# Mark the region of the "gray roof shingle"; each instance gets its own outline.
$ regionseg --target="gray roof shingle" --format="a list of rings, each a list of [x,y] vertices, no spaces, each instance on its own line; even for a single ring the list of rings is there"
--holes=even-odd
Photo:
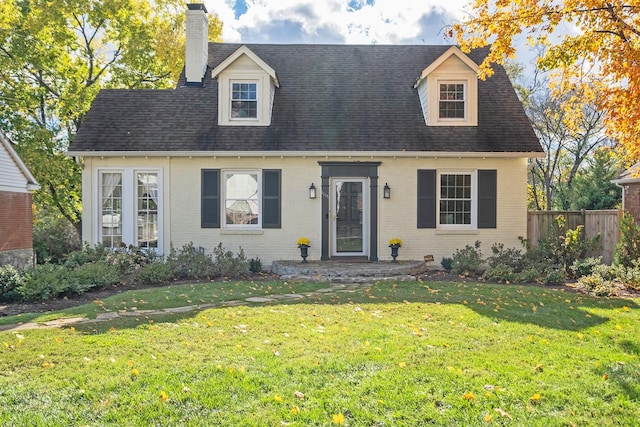
[[[478,127],[428,127],[423,118],[417,91],[413,86],[421,71],[444,53],[451,46],[369,45],[297,45],[245,44],[276,71],[281,86],[276,91],[271,126],[265,127],[217,126],[218,84],[207,74],[204,87],[184,87],[181,82],[173,90],[101,90],[69,148],[72,152],[129,151],[395,151],[446,152],[543,152],[503,67],[497,67],[494,76],[478,84]],[[209,67],[213,69],[242,45],[209,43]],[[487,51],[474,51],[468,56],[479,64]]]

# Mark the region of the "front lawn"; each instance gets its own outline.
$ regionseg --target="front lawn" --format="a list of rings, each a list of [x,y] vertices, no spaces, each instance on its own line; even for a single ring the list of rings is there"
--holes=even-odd
[[[640,299],[598,299],[571,292],[538,287],[440,282],[404,282],[395,284],[385,283],[306,295],[305,299],[292,299],[153,316],[143,315],[61,329],[0,332],[0,425],[34,426],[39,425],[222,425],[229,426],[326,425],[376,426],[459,425],[516,425],[539,426],[574,425],[634,425],[640,417]],[[319,285],[274,283],[220,283],[129,292],[74,311],[94,314],[96,309],[128,310],[144,301],[145,307],[197,303],[190,293],[205,301],[242,289],[242,295],[274,295],[274,290],[303,293],[318,289]]]

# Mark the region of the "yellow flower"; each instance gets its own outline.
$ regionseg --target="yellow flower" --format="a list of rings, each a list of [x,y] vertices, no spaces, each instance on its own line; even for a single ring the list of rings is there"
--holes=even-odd
[[[538,403],[541,399],[541,395],[537,393],[536,393],[530,397],[531,404],[532,403]]]
[[[333,423],[337,425],[343,425],[345,421],[345,418],[343,414],[341,414],[343,413],[333,414],[332,419]]]
[[[139,371],[136,369],[132,369],[131,372],[131,376],[133,377],[137,377],[139,375]]]
[[[283,402],[283,398],[281,396],[277,395],[275,396],[274,397],[274,401],[278,402],[279,403]]]
[[[403,243],[401,239],[397,238],[391,238],[389,242],[389,246],[402,246]]]
[[[491,422],[492,418],[493,417],[489,414],[486,414],[484,418],[484,421],[487,422]]]
[[[300,237],[297,241],[297,245],[300,246],[310,246],[310,241],[308,238],[304,237]]]
[[[300,412],[300,408],[297,406],[293,406],[290,411],[290,412],[292,415],[296,415]]]
[[[159,395],[160,398],[162,402],[166,402],[168,400],[168,396],[166,392],[165,391],[161,391]]]
[[[468,392],[463,395],[463,398],[468,401],[474,401],[475,399],[474,393]]]

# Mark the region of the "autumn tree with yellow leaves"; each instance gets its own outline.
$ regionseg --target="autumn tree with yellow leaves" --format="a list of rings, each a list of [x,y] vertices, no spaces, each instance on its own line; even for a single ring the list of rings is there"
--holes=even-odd
[[[557,93],[570,94],[579,94],[580,99],[566,105],[577,105],[594,102],[603,113],[608,136],[618,144],[618,152],[628,163],[640,160],[640,2],[636,0],[615,0],[605,1],[583,0],[475,0],[471,7],[470,14],[455,26],[457,42],[464,51],[490,45],[490,51],[480,70],[480,78],[486,78],[492,74],[491,63],[501,64],[515,56],[515,42],[526,36],[530,44],[546,46],[545,55],[538,60],[538,66],[544,70],[557,70],[554,89]],[[567,111],[568,123],[579,120],[580,108]]]

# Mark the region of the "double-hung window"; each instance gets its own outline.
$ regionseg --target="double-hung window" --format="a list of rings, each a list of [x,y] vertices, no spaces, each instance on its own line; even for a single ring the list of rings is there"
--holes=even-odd
[[[475,201],[475,181],[473,173],[440,173],[439,186],[439,224],[442,226],[472,226],[475,222],[474,218],[476,210],[474,207]]]
[[[259,171],[223,171],[223,178],[224,204],[225,209],[224,222],[225,227],[238,229],[243,228],[250,229],[254,228],[259,229],[262,223],[261,210],[261,192],[262,184],[261,179],[262,173]]]
[[[464,120],[466,117],[466,90],[464,82],[439,82],[439,119],[447,119]]]
[[[257,82],[242,81],[231,82],[231,119],[258,119],[258,86]]]

